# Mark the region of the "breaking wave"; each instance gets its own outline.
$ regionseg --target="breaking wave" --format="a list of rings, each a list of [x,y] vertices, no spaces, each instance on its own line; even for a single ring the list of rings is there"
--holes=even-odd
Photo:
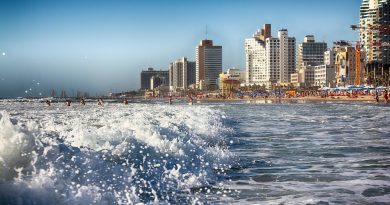
[[[225,113],[209,107],[178,105],[174,106],[150,104],[133,104],[129,106],[113,104],[100,108],[93,106],[76,106],[68,108],[61,106],[43,107],[41,103],[26,104],[3,102],[0,108],[0,129],[0,201],[5,204],[120,204],[153,203],[162,204],[175,202],[190,203],[207,200],[207,194],[223,175],[225,171],[234,166],[236,160],[229,150],[227,137],[234,132],[224,125]],[[200,188],[206,195],[195,192]]]

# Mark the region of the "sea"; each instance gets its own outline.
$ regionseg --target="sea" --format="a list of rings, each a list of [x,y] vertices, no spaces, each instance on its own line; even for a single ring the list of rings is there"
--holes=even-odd
[[[65,205],[104,204],[311,204],[390,204],[390,105],[361,102],[289,102],[275,103],[263,101],[254,101],[195,103],[191,106],[185,102],[175,101],[170,105],[164,101],[131,101],[127,104],[106,101],[103,107],[91,101],[84,106],[74,103],[69,107],[60,102],[47,106],[43,100],[19,100],[0,100],[0,205],[23,205],[37,204],[42,205],[61,204]]]

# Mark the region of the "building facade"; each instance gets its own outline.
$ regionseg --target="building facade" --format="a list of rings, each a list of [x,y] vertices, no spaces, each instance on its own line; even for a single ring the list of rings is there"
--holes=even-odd
[[[153,90],[159,88],[157,87],[165,86],[169,83],[167,83],[168,79],[166,77],[162,76],[152,76],[150,79],[150,90]]]
[[[390,46],[389,48],[390,40],[390,0],[363,0],[360,9],[360,19],[359,23],[360,31],[360,41],[362,46],[362,50],[366,53],[366,63],[370,63],[375,62],[382,64],[390,65]]]
[[[267,70],[266,53],[266,39],[271,37],[271,24],[265,24],[262,29],[260,29],[254,34],[252,38],[245,39],[245,44],[246,66],[246,84],[252,84],[269,85],[269,71]]]
[[[282,83],[291,83],[291,74],[296,71],[296,38],[288,36],[288,29],[283,29],[278,32],[278,38],[267,38],[266,43],[266,52],[267,70],[269,73],[269,86],[273,84]]]
[[[241,83],[245,83],[246,79],[246,72],[247,71],[236,68],[231,68],[229,69],[225,72],[229,75],[237,77],[240,82]]]
[[[151,86],[151,79],[154,75],[155,76],[166,79],[167,80],[162,81],[161,80],[162,84],[156,86],[168,86],[169,73],[168,71],[158,70],[160,71],[155,70],[152,68],[148,68],[147,70],[141,71],[140,78],[141,86],[141,90],[148,90],[152,89]]]
[[[219,75],[222,71],[222,46],[217,46],[213,45],[213,40],[202,40],[196,48],[196,83],[199,87],[203,87],[199,85],[204,83],[205,87],[209,89],[217,89],[217,82]]]
[[[262,29],[257,31],[252,38],[245,39],[246,69],[246,84],[253,84],[264,85],[268,87],[280,83],[289,83],[291,80],[291,75],[296,69],[296,41],[294,37],[289,37],[287,29],[283,29],[278,32],[278,37],[276,38],[271,37],[271,25],[267,24]]]
[[[184,57],[177,60],[169,65],[169,82],[170,90],[175,90],[179,89],[186,90],[190,87],[189,86],[196,83],[196,66],[195,62],[188,61],[187,58]]]
[[[229,98],[234,97],[234,95],[235,91],[239,90],[240,86],[241,83],[239,74],[233,74],[225,73],[221,73],[219,76],[219,86],[220,94],[225,97]]]
[[[306,63],[313,66],[320,65],[324,64],[324,53],[327,49],[327,43],[323,42],[315,42],[315,37],[312,35],[307,35],[304,39],[303,43],[299,44],[298,51],[298,69],[303,67],[305,63]]]
[[[335,73],[336,85],[338,86],[353,85],[355,84],[356,70],[356,52],[355,48],[350,46],[345,46],[347,47],[342,47],[337,49],[335,64]]]
[[[326,65],[328,64],[324,64],[322,65],[314,66],[314,86],[325,87],[334,87],[335,85],[335,71],[334,66]]]

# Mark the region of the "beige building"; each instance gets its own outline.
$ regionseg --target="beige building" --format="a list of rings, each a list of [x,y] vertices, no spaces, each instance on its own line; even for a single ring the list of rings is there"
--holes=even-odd
[[[337,50],[335,64],[335,71],[336,85],[338,86],[353,85],[355,84],[356,70],[356,52],[355,48],[350,46],[345,46],[347,47],[342,47]]]
[[[231,68],[227,70],[226,73],[233,76],[237,77],[238,79],[241,83],[245,83],[246,79],[246,72],[247,71],[236,68]]]
[[[234,91],[238,90],[240,87],[241,82],[240,80],[240,76],[236,74],[232,74],[222,73],[219,76],[219,86],[220,94],[226,97],[234,97]]]

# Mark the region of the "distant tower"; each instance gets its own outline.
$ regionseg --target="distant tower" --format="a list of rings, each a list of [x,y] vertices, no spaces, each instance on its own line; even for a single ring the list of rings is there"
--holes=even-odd
[[[222,46],[214,46],[212,40],[202,40],[196,48],[196,83],[198,86],[203,82],[206,87],[213,88],[217,88],[217,82],[219,75],[222,71]]]
[[[188,61],[187,58],[183,57],[170,64],[169,73],[170,71],[170,87],[173,91],[174,90],[178,89],[187,90],[190,85],[195,84],[196,78],[196,63],[191,61]]]

